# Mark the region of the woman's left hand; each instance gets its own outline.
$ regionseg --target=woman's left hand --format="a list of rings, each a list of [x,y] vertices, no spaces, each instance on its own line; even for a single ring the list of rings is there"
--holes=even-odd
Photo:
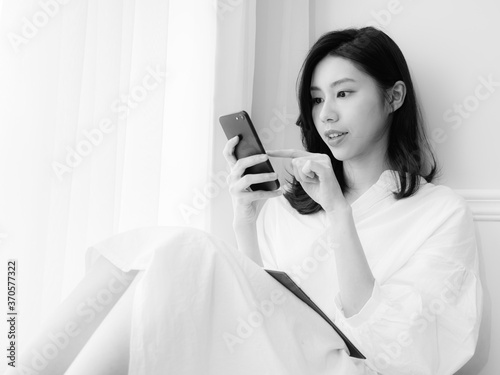
[[[325,154],[316,153],[312,153],[302,150],[286,149],[280,150],[271,150],[267,151],[268,155],[274,157],[283,157],[292,159],[293,174],[309,196],[316,202],[321,205],[327,213],[335,209],[342,208],[348,205],[344,197],[340,186],[335,175],[329,156]]]

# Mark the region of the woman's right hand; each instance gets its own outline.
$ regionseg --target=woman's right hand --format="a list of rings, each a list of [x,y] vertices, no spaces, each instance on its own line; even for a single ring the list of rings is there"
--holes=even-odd
[[[231,169],[231,171],[226,180],[229,186],[229,190],[232,199],[234,214],[233,225],[256,222],[257,216],[257,201],[282,195],[282,191],[280,188],[273,191],[262,191],[264,190],[253,191],[248,187],[252,184],[277,180],[277,173],[271,173],[248,174],[243,176],[244,171],[249,167],[256,165],[265,161],[270,157],[266,154],[254,155],[237,160],[234,154],[234,149],[239,141],[239,137],[235,136],[228,141],[223,150],[223,154]]]

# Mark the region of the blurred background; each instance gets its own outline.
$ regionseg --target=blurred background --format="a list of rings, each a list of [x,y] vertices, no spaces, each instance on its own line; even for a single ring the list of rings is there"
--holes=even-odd
[[[386,31],[403,50],[417,87],[430,137],[443,171],[438,182],[449,186],[467,199],[474,214],[480,249],[485,301],[482,331],[476,355],[458,374],[495,375],[500,369],[500,322],[491,318],[500,315],[500,274],[495,270],[500,258],[500,111],[500,50],[498,46],[500,3],[493,0],[360,0],[353,2],[334,0],[140,0],[4,0],[0,2],[0,243],[1,254],[0,279],[6,281],[7,259],[18,260],[18,346],[27,340],[84,276],[86,248],[110,236],[137,227],[163,225],[190,226],[205,230],[236,246],[232,228],[232,207],[225,180],[229,170],[221,153],[226,141],[217,119],[221,115],[242,110],[249,112],[266,149],[301,148],[300,134],[295,123],[298,113],[295,94],[297,74],[309,48],[320,35],[330,30],[371,25]],[[272,161],[284,183],[284,165],[277,159]]]

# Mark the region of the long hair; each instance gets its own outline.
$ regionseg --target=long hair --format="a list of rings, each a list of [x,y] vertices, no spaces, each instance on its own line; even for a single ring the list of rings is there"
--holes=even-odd
[[[396,199],[406,198],[414,194],[419,188],[420,175],[428,182],[432,182],[437,170],[437,164],[424,130],[422,118],[407,63],[397,44],[385,33],[372,27],[365,27],[360,29],[348,29],[326,33],[312,46],[302,66],[298,80],[298,101],[300,113],[296,123],[300,127],[303,147],[309,152],[326,154],[330,157],[335,175],[343,192],[347,191],[348,187],[345,180],[342,161],[336,159],[317,131],[312,118],[312,101],[310,89],[313,72],[318,63],[326,56],[337,56],[350,60],[359,69],[373,78],[383,92],[400,80],[406,84],[406,95],[403,105],[389,116],[392,116],[388,138],[387,161],[392,170],[397,172],[399,179],[399,189],[393,193]],[[323,208],[308,196],[294,176],[289,188],[285,190],[284,196],[300,214],[311,214],[319,211]]]

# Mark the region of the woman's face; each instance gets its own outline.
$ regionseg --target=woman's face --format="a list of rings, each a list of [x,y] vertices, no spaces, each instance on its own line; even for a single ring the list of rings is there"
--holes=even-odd
[[[350,60],[335,56],[327,56],[320,61],[313,72],[311,84],[312,110],[312,115],[315,126],[319,134],[328,146],[337,160],[353,162],[369,161],[375,157],[384,159],[387,148],[388,134],[388,106],[384,106],[384,99],[374,79],[357,68]]]

